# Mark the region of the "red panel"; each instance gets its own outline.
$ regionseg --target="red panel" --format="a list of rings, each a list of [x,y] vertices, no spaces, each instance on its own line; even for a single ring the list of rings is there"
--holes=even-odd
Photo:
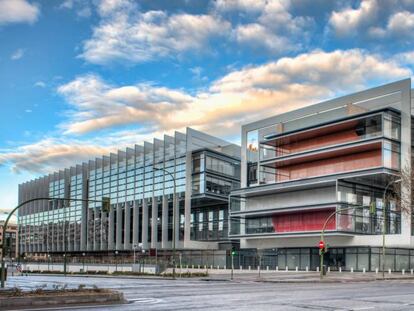
[[[287,145],[283,146],[283,149],[289,150],[289,153],[294,153],[307,150],[311,150],[319,148],[326,146],[331,145],[348,142],[359,140],[361,138],[356,133],[354,129],[345,131],[334,133],[333,134],[321,136],[301,141]]]
[[[279,175],[277,177],[277,181],[284,181],[294,179],[298,179],[344,172],[381,166],[382,162],[381,149],[369,151],[333,158],[286,166],[278,168]]]
[[[272,218],[273,227],[275,232],[291,232],[314,231],[320,231],[329,215],[335,210],[333,209],[329,209],[327,210],[312,211],[283,214],[274,215]],[[328,223],[326,229],[331,230],[336,230],[336,219],[334,216]]]

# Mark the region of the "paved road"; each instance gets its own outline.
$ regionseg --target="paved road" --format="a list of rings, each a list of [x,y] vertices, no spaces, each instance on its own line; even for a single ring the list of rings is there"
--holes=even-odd
[[[8,287],[18,286],[22,288],[31,289],[44,285],[51,287],[55,284],[61,285],[66,284],[70,287],[76,287],[80,284],[110,288],[122,291],[130,303],[118,306],[86,308],[64,308],[70,310],[178,310],[281,310],[285,311],[296,310],[404,310],[414,310],[414,281],[400,280],[369,282],[329,284],[302,284],[260,283],[245,280],[237,282],[222,281],[176,280],[129,279],[113,278],[45,276],[30,276],[26,277],[10,277]]]

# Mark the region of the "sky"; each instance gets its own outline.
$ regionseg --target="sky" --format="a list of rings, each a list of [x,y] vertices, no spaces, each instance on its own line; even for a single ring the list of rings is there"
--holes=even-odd
[[[410,77],[414,68],[414,0],[366,0],[362,1],[326,0],[168,0],[101,0],[0,0],[0,211],[17,205],[17,184],[119,149],[190,127],[236,142],[240,142],[240,125],[315,103],[351,92]]]

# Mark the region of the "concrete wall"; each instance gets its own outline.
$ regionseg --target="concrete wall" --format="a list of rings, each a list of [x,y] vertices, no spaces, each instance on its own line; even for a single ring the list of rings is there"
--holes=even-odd
[[[336,202],[336,189],[334,185],[329,187],[325,187],[308,190],[295,191],[264,196],[251,198],[248,198],[246,204],[246,211],[261,211],[269,209],[276,209],[292,207],[299,206],[323,204],[328,204]]]

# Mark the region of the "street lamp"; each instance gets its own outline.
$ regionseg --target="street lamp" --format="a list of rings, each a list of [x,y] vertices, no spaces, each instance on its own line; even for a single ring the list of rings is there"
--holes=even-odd
[[[173,182],[173,216],[172,229],[173,233],[172,238],[173,258],[172,257],[173,269],[173,279],[176,279],[175,263],[176,251],[176,233],[175,235],[176,221],[176,180],[172,173],[171,173],[167,170],[163,168],[152,167],[156,170],[159,170],[169,174]]]
[[[42,197],[30,199],[25,201],[16,206],[8,215],[3,225],[2,236],[5,236],[7,226],[10,219],[17,210],[23,206],[27,204],[32,202],[46,200],[46,201],[57,200],[69,201],[86,202],[95,202],[102,203],[102,210],[108,210],[110,205],[110,199],[107,197],[102,197],[102,200],[81,199],[71,198],[64,198]],[[3,258],[3,254],[5,249],[5,239],[2,239],[0,247],[1,247],[0,258],[1,265],[0,276],[0,284],[1,288],[5,288],[5,264]]]
[[[385,252],[386,250],[385,245],[386,225],[386,193],[389,187],[393,184],[399,183],[403,180],[400,179],[396,179],[398,180],[391,181],[387,184],[384,190],[383,195],[383,209],[382,207],[383,219],[382,238],[383,245],[382,246],[382,277],[384,280],[385,276]]]
[[[82,254],[83,271],[85,274],[85,255],[86,255],[84,251]]]
[[[136,254],[137,244],[133,244],[133,264],[137,263],[136,262]]]

